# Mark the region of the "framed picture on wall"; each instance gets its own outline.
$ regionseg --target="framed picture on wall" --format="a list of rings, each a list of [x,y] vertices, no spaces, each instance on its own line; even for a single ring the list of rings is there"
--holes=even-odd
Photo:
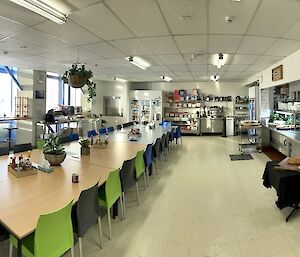
[[[38,99],[45,99],[45,94],[44,90],[36,90],[35,93],[35,98]]]

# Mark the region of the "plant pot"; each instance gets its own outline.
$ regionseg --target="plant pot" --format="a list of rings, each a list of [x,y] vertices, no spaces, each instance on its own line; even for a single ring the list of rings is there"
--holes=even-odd
[[[78,75],[69,75],[68,79],[68,83],[71,87],[76,88],[82,88],[86,83],[86,78],[83,77]]]
[[[64,151],[64,153],[59,155],[53,154],[44,154],[45,159],[49,162],[51,166],[58,166],[64,161],[66,157],[66,153]]]
[[[88,147],[89,148],[83,147],[81,147],[81,155],[89,155],[90,153],[90,148]]]

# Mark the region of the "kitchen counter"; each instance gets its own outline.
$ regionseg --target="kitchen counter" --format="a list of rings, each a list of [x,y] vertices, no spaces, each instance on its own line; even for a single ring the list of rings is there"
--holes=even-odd
[[[300,131],[296,131],[291,129],[292,130],[278,130],[277,128],[268,126],[266,125],[263,126],[265,127],[271,131],[273,131],[282,135],[289,138],[290,139],[298,143],[300,143]]]
[[[18,120],[29,120],[32,118],[28,117],[8,117],[6,118],[0,118],[0,122],[17,121]]]

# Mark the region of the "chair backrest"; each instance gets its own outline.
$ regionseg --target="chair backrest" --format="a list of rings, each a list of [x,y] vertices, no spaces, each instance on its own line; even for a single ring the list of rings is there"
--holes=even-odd
[[[166,133],[165,135],[164,133],[161,139],[161,151],[164,152],[165,148],[166,144],[165,146],[166,137]]]
[[[0,225],[0,242],[4,241],[9,238],[9,234],[7,230],[6,232],[6,229]]]
[[[100,134],[106,134],[107,132],[106,128],[100,128],[99,131]]]
[[[175,138],[180,138],[181,136],[181,131],[179,126],[177,126],[175,132]]]
[[[169,140],[172,142],[174,141],[175,134],[174,133],[174,128],[172,128],[170,132]]]
[[[106,198],[107,208],[111,208],[113,204],[117,201],[122,194],[122,191],[120,177],[120,169],[118,169],[111,172],[110,173],[105,183],[105,192]]]
[[[165,142],[165,146],[168,147],[169,147],[169,143],[170,133],[168,132],[166,133]]]
[[[79,237],[83,237],[86,232],[92,225],[96,223],[99,216],[100,215],[98,201],[98,182],[96,185],[92,187],[81,192],[78,201],[76,205],[76,217],[77,223],[76,221],[78,235]]]
[[[124,123],[123,126],[123,128],[129,127],[131,125],[128,123]]]
[[[153,161],[153,155],[152,150],[153,146],[152,144],[148,144],[144,153],[144,159],[145,165],[147,168],[151,166]]]
[[[136,182],[135,163],[135,157],[131,159],[124,161],[122,167],[120,171],[120,175],[122,190],[123,192],[128,189],[132,187]]]
[[[92,137],[97,135],[97,132],[94,130],[90,130],[92,131],[88,131],[87,134],[88,137]]]
[[[27,144],[23,144],[15,145],[13,148],[13,152],[16,153],[27,151],[28,151],[32,150],[32,146],[31,143],[25,143]]]
[[[79,135],[76,133],[71,134],[69,137],[71,142],[72,141],[78,141],[79,139]]]
[[[68,136],[60,138],[59,137],[59,141],[62,145],[64,143],[70,142],[70,137]]]
[[[122,129],[122,125],[117,125],[116,128],[117,126],[117,130],[121,130]]]
[[[144,155],[144,151],[142,150],[140,151],[138,151],[136,155],[135,162],[135,168],[136,178],[138,178],[142,175],[145,170]]]
[[[112,127],[108,127],[107,130],[109,132],[113,132],[114,130],[114,128]]]
[[[8,155],[9,153],[9,148],[7,147],[3,148],[0,148],[0,156],[4,155]]]
[[[71,217],[72,201],[63,208],[55,212],[49,214],[41,215],[38,221],[35,233],[34,241],[34,257],[43,257],[47,256],[50,257],[61,256],[73,246],[73,233]]]
[[[161,138],[157,138],[155,143],[153,147],[153,149],[154,157],[156,158],[160,155],[161,149]]]

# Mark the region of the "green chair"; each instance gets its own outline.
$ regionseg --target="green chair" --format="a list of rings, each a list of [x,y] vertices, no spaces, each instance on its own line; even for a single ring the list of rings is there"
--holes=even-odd
[[[105,183],[106,184],[101,185],[98,191],[98,203],[100,207],[107,209],[108,222],[109,234],[109,239],[111,239],[111,223],[110,210],[114,203],[116,203],[120,198],[121,212],[121,219],[123,219],[123,210],[122,191],[120,177],[120,169],[118,169],[111,172],[110,173]]]
[[[63,208],[55,212],[49,214],[41,215],[39,218],[35,232],[28,236],[22,240],[22,255],[26,257],[57,257],[62,255],[69,250],[71,250],[71,256],[74,257],[73,247],[74,243],[73,236],[73,231],[71,218],[72,202],[71,202]],[[10,235],[10,249],[12,249],[12,245],[17,248],[17,240],[14,236]],[[10,252],[10,256],[12,256],[12,252]]]
[[[144,160],[144,151],[142,150],[137,152],[135,160],[135,168],[136,176],[137,180],[143,173],[144,183],[144,187],[146,190],[147,184],[146,180],[146,176],[145,169],[146,171]]]

